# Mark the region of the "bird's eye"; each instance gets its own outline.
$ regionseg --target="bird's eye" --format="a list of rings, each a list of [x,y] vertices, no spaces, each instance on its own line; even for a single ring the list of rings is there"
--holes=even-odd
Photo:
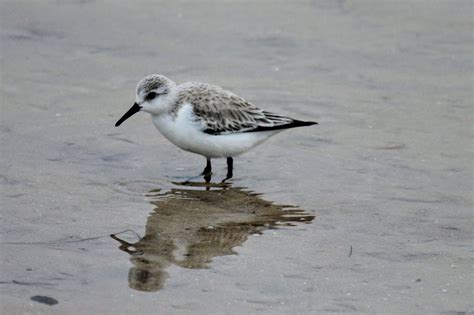
[[[148,101],[152,100],[158,96],[159,95],[155,92],[151,92],[147,94],[146,99]]]

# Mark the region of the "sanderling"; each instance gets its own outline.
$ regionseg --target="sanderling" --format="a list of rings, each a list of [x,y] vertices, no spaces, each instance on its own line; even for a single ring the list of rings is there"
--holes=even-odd
[[[190,82],[178,85],[163,75],[153,74],[145,77],[137,84],[135,103],[117,122],[114,126],[118,126],[137,112],[142,111],[150,113],[157,129],[170,141],[182,149],[191,152],[204,156],[208,160],[202,175],[210,177],[211,171],[211,158],[227,158],[227,175],[224,181],[233,177],[233,157],[243,153],[263,142],[272,136],[286,129],[317,124],[317,122],[299,120],[262,110],[231,92],[214,85],[195,82]]]

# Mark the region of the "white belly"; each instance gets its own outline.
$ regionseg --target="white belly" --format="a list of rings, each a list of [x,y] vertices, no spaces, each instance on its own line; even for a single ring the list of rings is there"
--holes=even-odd
[[[200,123],[193,120],[191,106],[185,105],[178,113],[177,117],[173,120],[170,115],[164,114],[152,116],[153,121],[157,129],[170,141],[182,149],[191,152],[211,158],[228,157],[236,156],[245,152],[256,146],[278,132],[278,131],[257,132],[253,133],[251,132],[222,135],[212,135],[204,133],[200,130]]]

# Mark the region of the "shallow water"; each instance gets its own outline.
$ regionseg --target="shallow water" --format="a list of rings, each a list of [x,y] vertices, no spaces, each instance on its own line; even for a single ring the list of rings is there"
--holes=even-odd
[[[0,301],[2,313],[237,313],[444,313],[472,311],[472,193],[473,189],[472,136],[472,4],[468,1],[364,2],[340,1],[287,3],[245,2],[202,3],[176,2],[153,4],[149,2],[53,1],[4,1],[0,2],[1,47],[1,235]],[[137,114],[117,129],[113,125],[134,101],[134,88],[139,79],[152,72],[163,73],[178,82],[201,81],[222,85],[267,110],[319,122],[318,126],[283,132],[256,149],[235,159],[234,178],[228,188],[173,185],[199,172],[206,162],[203,158],[177,149],[156,132],[148,116]],[[225,176],[225,160],[213,162],[215,183]]]
[[[184,189],[180,187],[163,192],[159,189],[152,190],[148,196],[153,196],[151,204],[156,207],[147,219],[144,236],[134,242],[129,242],[114,235],[110,236],[121,244],[119,248],[130,255],[130,259],[133,264],[128,277],[129,287],[140,291],[151,292],[162,289],[165,285],[166,280],[169,276],[166,270],[172,265],[187,269],[201,269],[210,268],[214,257],[238,254],[233,249],[237,246],[242,246],[249,236],[259,236],[266,230],[275,229],[279,226],[293,226],[297,223],[310,223],[315,216],[290,206],[276,205],[262,199],[259,195],[237,187],[203,184],[195,183],[194,187],[199,187],[203,189]]]

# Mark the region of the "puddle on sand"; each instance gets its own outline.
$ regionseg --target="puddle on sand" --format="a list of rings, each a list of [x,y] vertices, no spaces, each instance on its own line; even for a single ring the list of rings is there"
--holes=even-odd
[[[129,254],[133,265],[128,274],[129,287],[136,290],[150,292],[157,291],[163,288],[169,275],[166,270],[169,266],[174,265],[184,268],[195,269],[208,268],[214,257],[235,254],[233,248],[243,244],[251,234],[261,234],[264,230],[276,228],[282,226],[293,226],[297,223],[309,223],[314,219],[314,215],[292,206],[274,204],[261,198],[259,194],[248,191],[240,187],[233,187],[229,185],[188,183],[188,185],[181,185],[164,192],[159,189],[154,189],[147,195],[152,197],[151,203],[155,208],[147,220],[145,234],[140,240],[134,243],[130,243],[114,235],[111,237],[121,243],[119,248]]]

